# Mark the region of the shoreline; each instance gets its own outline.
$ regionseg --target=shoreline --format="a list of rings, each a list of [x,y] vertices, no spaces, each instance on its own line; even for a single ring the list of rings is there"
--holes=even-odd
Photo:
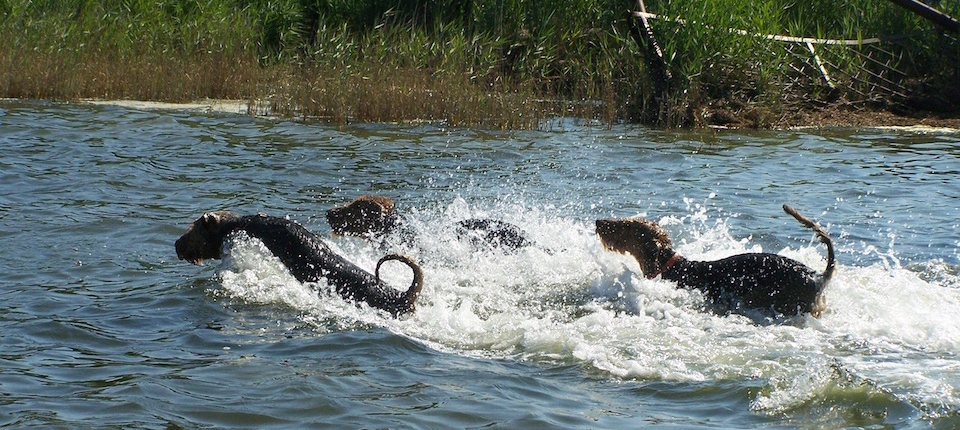
[[[918,117],[897,115],[886,111],[846,111],[839,109],[824,109],[819,111],[802,113],[802,121],[790,121],[797,123],[780,127],[765,128],[771,130],[819,130],[833,128],[852,128],[886,130],[919,133],[960,134],[960,118]],[[82,99],[74,103],[101,106],[115,106],[140,110],[178,111],[220,114],[245,115],[267,118],[278,118],[281,116],[268,113],[265,107],[259,106],[259,102],[229,99],[206,99],[183,103],[131,100]],[[716,131],[735,130],[755,130],[759,128],[711,125],[703,128]],[[22,99],[3,99],[10,101]],[[411,120],[403,122],[417,122]]]
[[[186,111],[194,111],[208,113],[240,114],[244,115],[269,116],[265,114],[258,114],[253,110],[255,109],[251,102],[239,100],[217,99],[211,99],[182,103],[129,100],[111,100],[89,99],[81,99],[78,103],[100,106],[116,106],[133,109],[144,110],[163,110]]]
[[[704,5],[661,1],[652,12],[661,17],[683,17],[683,22],[664,18],[647,28],[625,5],[593,0],[568,3],[520,2],[507,7],[501,2],[427,2],[421,5],[384,2],[318,2],[286,0],[247,2],[239,9],[234,1],[164,2],[137,0],[126,2],[38,2],[30,0],[0,0],[4,40],[0,62],[6,71],[0,78],[0,97],[109,104],[118,98],[150,110],[162,105],[139,105],[138,100],[192,102],[165,108],[295,118],[341,125],[354,122],[436,123],[502,129],[537,129],[554,118],[578,118],[602,124],[630,123],[666,129],[787,129],[798,126],[845,127],[922,125],[960,129],[960,88],[956,55],[959,40],[932,29],[930,24],[890,2],[855,0],[847,4],[759,4],[743,0],[724,0]],[[766,35],[823,36],[815,53],[812,41],[770,39]],[[947,14],[960,15],[958,5],[942,3]],[[653,45],[642,36],[643,26],[656,35]],[[244,107],[228,99],[246,100]]]

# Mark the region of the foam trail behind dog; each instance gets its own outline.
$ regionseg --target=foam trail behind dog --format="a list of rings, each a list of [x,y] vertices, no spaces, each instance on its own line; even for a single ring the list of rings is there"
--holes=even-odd
[[[840,253],[838,271],[825,293],[828,310],[820,319],[804,317],[765,326],[738,315],[723,316],[703,311],[704,298],[695,291],[678,290],[667,281],[644,279],[632,258],[602,250],[591,221],[546,205],[523,202],[472,202],[458,198],[437,205],[411,208],[406,215],[421,237],[419,247],[407,249],[427,273],[424,290],[415,313],[397,321],[322,293],[283,277],[282,266],[261,263],[262,253],[253,246],[235,248],[221,270],[222,286],[231,297],[259,304],[293,308],[302,322],[321,332],[335,319],[339,326],[378,326],[439,350],[485,358],[533,360],[545,364],[577,365],[601,378],[692,381],[744,378],[758,380],[761,387],[752,405],[757,412],[775,414],[822,396],[836,386],[888,391],[925,407],[960,411],[960,375],[936,362],[897,359],[917,351],[949,355],[960,355],[960,282],[951,270],[933,264],[918,271],[887,263],[858,264],[858,253],[871,252],[837,240]],[[735,216],[718,217],[694,206],[691,211],[657,219],[673,236],[677,250],[692,259],[713,259],[744,252],[776,252],[821,271],[825,263],[824,251],[806,230],[796,228],[791,244],[732,234],[730,226],[740,222]],[[532,246],[512,253],[476,249],[457,239],[451,225],[461,219],[483,216],[507,221],[524,229],[532,240],[553,252]],[[350,237],[329,240],[334,249],[369,271],[386,251],[377,244]],[[395,286],[407,286],[409,273],[400,267],[384,272],[385,279]]]

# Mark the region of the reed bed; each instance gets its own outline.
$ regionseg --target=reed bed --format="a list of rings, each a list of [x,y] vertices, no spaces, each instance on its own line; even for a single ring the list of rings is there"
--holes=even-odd
[[[701,124],[710,121],[703,116],[716,106],[746,115],[757,125],[771,124],[788,115],[785,111],[819,108],[832,104],[857,104],[875,108],[898,108],[905,100],[883,98],[890,94],[872,92],[871,84],[843,81],[877,65],[897,69],[898,77],[933,83],[937,87],[957,91],[952,83],[960,79],[960,45],[955,36],[945,36],[929,22],[886,1],[843,0],[835,2],[812,2],[725,0],[717,2],[691,2],[659,1],[653,4],[657,13],[669,19],[655,21],[664,51],[668,69],[673,71],[671,86],[674,90],[671,115],[666,121],[676,124]],[[804,70],[806,74],[798,73],[798,58],[812,64],[812,56],[805,46],[740,34],[730,29],[743,30],[751,34],[800,36],[827,39],[861,40],[870,37],[908,36],[900,41],[884,45],[866,60],[860,47],[817,46],[817,54],[820,60],[834,66],[832,78],[847,91],[841,91],[828,87],[817,70]],[[936,6],[955,16],[960,10],[959,2],[941,2]],[[676,22],[679,17],[687,23]]]
[[[862,0],[809,4],[782,0],[646,1],[649,11],[698,23],[686,26],[667,20],[654,22],[671,73],[670,114],[665,117],[652,112],[655,100],[641,47],[631,35],[633,1],[583,0],[536,2],[517,0],[429,0],[414,2],[391,0],[128,0],[121,2],[97,2],[86,0],[0,0],[0,97],[72,100],[91,98],[179,102],[209,98],[246,99],[274,114],[315,118],[336,123],[355,121],[428,121],[499,128],[532,128],[556,116],[570,116],[604,122],[633,121],[663,125],[703,125],[705,109],[721,105],[754,118],[757,126],[774,123],[786,100],[820,100],[816,86],[793,85],[798,77],[789,73],[790,54],[769,41],[737,35],[721,29],[736,28],[760,33],[851,38],[881,34],[931,33],[911,51],[904,67],[921,78],[949,68],[949,57],[929,24],[885,2]],[[948,13],[960,12],[958,4],[942,4]],[[957,51],[955,40],[946,45],[955,62]]]

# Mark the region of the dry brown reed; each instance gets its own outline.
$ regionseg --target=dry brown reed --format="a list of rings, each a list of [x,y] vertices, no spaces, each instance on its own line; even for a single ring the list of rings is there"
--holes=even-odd
[[[33,51],[9,51],[0,56],[0,90],[6,97],[71,101],[84,99],[189,102],[201,99],[234,99],[251,101],[263,107],[259,110],[275,115],[313,119],[339,124],[351,122],[436,122],[454,126],[476,126],[501,129],[526,129],[538,127],[543,118],[565,114],[575,114],[585,118],[615,114],[599,104],[573,107],[569,104],[543,101],[530,84],[480,86],[469,78],[449,75],[437,76],[419,69],[377,69],[371,66],[361,72],[355,68],[349,73],[317,66],[292,65],[280,63],[262,67],[254,57],[238,58],[215,54],[194,55],[186,58],[92,54],[53,56]]]
[[[432,121],[446,124],[516,129],[540,127],[544,119],[562,116],[612,123],[620,120],[673,125],[703,125],[708,108],[747,118],[757,126],[768,124],[789,98],[792,56],[764,39],[749,38],[719,29],[736,28],[754,32],[851,38],[894,31],[921,32],[929,25],[881,1],[847,0],[847,6],[774,1],[726,0],[718,2],[647,2],[656,13],[702,24],[682,25],[670,20],[656,21],[655,28],[672,74],[666,109],[657,103],[639,44],[629,35],[634,22],[626,12],[634,3],[614,0],[580,0],[569,2],[474,1],[434,0],[427,2],[345,2],[188,0],[97,2],[82,0],[0,0],[0,97],[59,100],[104,99],[185,102],[208,98],[254,101],[256,112],[318,119],[335,123]],[[930,37],[922,42],[946,44],[947,49],[910,49],[918,78],[956,73],[956,39]],[[818,96],[800,88],[803,101]],[[953,53],[952,60],[933,55],[940,52]]]

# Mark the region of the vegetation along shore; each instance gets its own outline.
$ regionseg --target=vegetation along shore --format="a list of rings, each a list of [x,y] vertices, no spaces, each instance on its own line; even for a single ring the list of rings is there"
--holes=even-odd
[[[131,0],[112,2],[84,0],[0,0],[0,97],[68,101],[85,99],[187,102],[204,99],[245,100],[259,113],[317,119],[334,123],[427,121],[496,128],[535,128],[551,117],[568,116],[606,123],[625,121],[661,126],[776,127],[799,125],[906,125],[960,126],[960,36],[950,28],[889,1],[796,2],[791,0],[639,1],[585,0],[539,2],[516,0],[371,0]],[[930,1],[929,6],[948,18],[960,15],[960,2]]]

